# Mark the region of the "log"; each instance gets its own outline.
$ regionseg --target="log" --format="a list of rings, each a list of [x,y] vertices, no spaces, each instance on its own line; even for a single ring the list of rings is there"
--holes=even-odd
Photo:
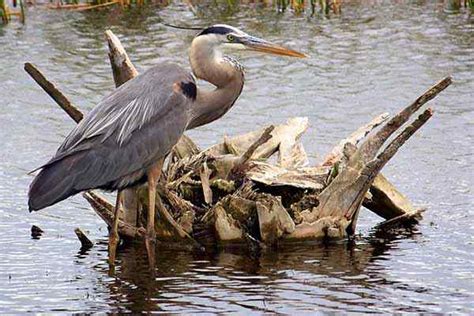
[[[305,221],[311,223],[319,219],[326,217],[339,217],[343,216],[351,222],[351,227],[354,228],[360,206],[365,195],[377,174],[383,166],[395,153],[402,144],[420,127],[431,117],[431,111],[427,110],[411,125],[406,128],[399,136],[395,138],[383,152],[375,159],[367,162],[363,161],[361,157],[371,157],[361,151],[368,148],[373,151],[373,147],[364,146],[365,142],[350,159],[348,166],[329,184],[319,196],[320,205],[305,215]],[[378,133],[371,137],[383,137],[387,138],[393,133]],[[381,143],[378,139],[369,138],[366,142],[375,143]],[[405,116],[406,111],[403,111],[395,117]],[[349,234],[353,233],[353,229],[348,231]],[[397,129],[396,125],[392,125],[392,128]]]
[[[365,191],[363,194],[365,195],[379,172],[394,155],[403,144],[422,126],[432,117],[433,113],[432,109],[428,108],[411,124],[409,125],[393,140],[389,144],[376,158],[368,163],[361,171],[361,175],[366,178],[365,183],[362,187],[359,194],[345,214],[346,218],[351,218],[352,220],[349,229],[349,233],[352,234],[355,232],[355,227],[360,206],[362,204],[363,196],[361,197],[362,192]],[[402,113],[400,115],[401,119],[406,121],[411,114]],[[407,115],[406,120],[402,116]],[[411,214],[405,214],[408,216]]]
[[[238,221],[233,218],[232,215],[228,214],[221,204],[218,203],[213,210],[215,218],[215,229],[217,237],[220,242],[229,243],[239,243],[243,242],[244,233]]]
[[[279,239],[286,234],[292,234],[295,230],[295,223],[285,208],[284,208],[280,199],[271,195],[266,194],[260,196],[256,203],[257,212],[261,239],[265,244],[272,245],[276,245]]]
[[[312,222],[303,222],[297,225],[295,229],[291,234],[284,236],[285,241],[291,241],[289,242],[325,239],[340,239],[346,237],[346,229],[350,223],[345,217],[333,216],[328,216],[319,218]]]
[[[330,167],[310,167],[294,169],[287,169],[264,162],[257,161],[253,161],[252,166],[249,171],[247,171],[246,176],[253,181],[269,186],[288,186],[303,189],[309,189],[320,192],[325,187],[325,183]]]
[[[299,140],[302,134],[307,130],[308,126],[308,118],[293,118],[288,121],[288,124],[296,127],[289,133],[282,134],[279,144],[278,157],[278,162],[279,166],[289,169],[305,167],[309,165],[309,161],[306,153],[301,143]]]

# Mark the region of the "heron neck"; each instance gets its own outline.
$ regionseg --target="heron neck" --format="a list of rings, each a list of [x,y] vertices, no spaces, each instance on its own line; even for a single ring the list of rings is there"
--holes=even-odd
[[[223,116],[233,105],[239,96],[242,90],[244,82],[244,75],[242,67],[238,63],[227,57],[223,57],[221,53],[212,47],[207,47],[203,44],[193,42],[190,53],[190,61],[193,72],[197,78],[207,81],[217,87],[212,90],[206,90],[198,88],[196,101],[194,103],[192,109],[191,118],[187,129],[193,128],[207,124]]]

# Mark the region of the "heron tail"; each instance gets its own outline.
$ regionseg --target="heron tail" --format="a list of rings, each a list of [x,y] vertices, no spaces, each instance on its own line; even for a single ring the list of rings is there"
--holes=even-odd
[[[42,169],[34,179],[30,186],[28,196],[29,198],[28,203],[30,212],[39,210],[61,201],[79,192],[74,187],[75,180],[78,173],[73,167],[79,157],[76,155],[72,155],[46,165]]]

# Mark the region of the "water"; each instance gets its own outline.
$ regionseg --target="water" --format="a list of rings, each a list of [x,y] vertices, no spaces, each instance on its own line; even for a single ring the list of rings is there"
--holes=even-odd
[[[278,15],[270,8],[252,5],[239,9],[217,9],[210,4],[197,6],[198,18],[184,5],[176,3],[167,7],[121,14],[115,11],[75,13],[30,9],[25,27],[15,23],[0,28],[0,178],[0,313],[33,311],[118,312],[124,311],[282,313],[338,311],[387,313],[396,312],[451,312],[474,313],[474,209],[473,188],[474,20],[465,14],[447,14],[435,3],[404,2],[395,4],[344,5],[342,16],[328,19]],[[33,62],[83,110],[88,111],[113,87],[103,32],[109,26],[122,40],[140,72],[158,62],[169,60],[187,64],[186,52],[194,33],[166,28],[159,24],[159,15],[171,22],[205,25],[217,22],[233,24],[259,36],[292,46],[310,54],[311,58],[300,60],[245,54],[238,55],[247,69],[246,86],[236,106],[223,119],[189,134],[204,147],[225,136],[252,130],[258,125],[283,122],[293,115],[308,116],[312,127],[303,140],[313,162],[321,159],[332,145],[377,114],[387,111],[394,113],[444,76],[452,74],[455,82],[430,104],[436,109],[434,118],[413,137],[384,169],[385,173],[415,204],[429,208],[422,223],[412,232],[380,236],[370,229],[381,220],[367,211],[361,213],[357,242],[326,245],[298,246],[252,256],[237,250],[205,253],[161,250],[158,254],[157,279],[150,279],[143,247],[130,247],[119,252],[115,277],[108,276],[106,227],[81,197],[75,197],[40,212],[29,215],[26,204],[27,187],[33,178],[26,173],[48,159],[74,124],[27,75],[22,68],[25,61]],[[73,228],[80,226],[97,244],[86,253],[81,253]],[[46,231],[38,240],[29,235],[33,223]]]

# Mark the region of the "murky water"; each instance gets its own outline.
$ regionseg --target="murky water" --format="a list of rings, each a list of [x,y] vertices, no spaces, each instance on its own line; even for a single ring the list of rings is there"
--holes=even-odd
[[[474,313],[474,214],[473,181],[474,91],[474,19],[464,14],[445,14],[435,3],[414,2],[393,4],[345,5],[342,16],[328,19],[278,15],[270,8],[251,6],[240,9],[216,9],[211,5],[198,7],[198,18],[185,5],[175,4],[142,12],[72,13],[30,9],[26,26],[13,23],[0,29],[0,312],[102,311],[227,312],[255,313],[268,312],[294,313],[302,311],[399,312],[449,312]],[[26,173],[48,159],[74,124],[22,70],[24,61],[34,62],[84,111],[90,110],[101,97],[113,89],[103,32],[109,26],[121,39],[140,71],[158,62],[169,60],[187,64],[186,51],[194,33],[166,28],[159,24],[159,15],[169,21],[206,25],[217,22],[229,23],[271,40],[288,44],[311,55],[309,59],[299,60],[245,54],[239,55],[247,70],[247,82],[241,97],[232,111],[219,121],[189,134],[203,146],[210,145],[225,135],[248,131],[259,125],[282,122],[294,115],[308,116],[312,126],[303,141],[313,161],[320,159],[335,143],[375,115],[387,111],[394,113],[444,76],[452,73],[455,83],[432,102],[436,116],[404,147],[384,170],[385,174],[418,205],[429,208],[421,225],[413,232],[380,237],[370,229],[381,219],[365,211],[361,214],[359,229],[361,236],[356,242],[327,245],[296,246],[273,253],[250,255],[237,250],[211,253],[193,253],[161,250],[158,255],[157,279],[150,279],[144,248],[130,247],[119,252],[116,276],[108,276],[106,226],[79,196],[34,214],[27,212],[26,192],[32,177]],[[79,226],[98,244],[86,253],[81,253],[73,229]],[[46,231],[38,240],[29,235],[33,223]]]

